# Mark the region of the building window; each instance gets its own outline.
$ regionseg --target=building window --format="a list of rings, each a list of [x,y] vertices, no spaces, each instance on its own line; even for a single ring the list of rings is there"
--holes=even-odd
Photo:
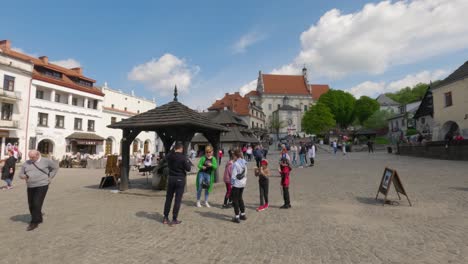
[[[75,118],[74,123],[74,129],[77,130],[82,130],[82,119],[80,118]]]
[[[88,120],[88,131],[95,131],[95,121],[93,120]]]
[[[304,111],[306,112],[308,109],[307,105],[304,105]]]
[[[92,107],[93,109],[97,109],[98,105],[98,100],[93,100],[93,103]]]
[[[4,120],[12,120],[13,108],[13,104],[5,103],[3,103],[2,106],[1,111],[2,109],[1,115],[1,119]]]
[[[127,107],[124,107],[124,111],[127,111]]]
[[[254,128],[254,121],[252,121],[252,128]]]
[[[55,100],[54,98],[55,102],[60,102],[61,96],[61,95],[56,93],[55,96]]]
[[[280,109],[280,106],[282,105],[278,104],[277,107],[277,109]]]
[[[452,93],[450,92],[448,92],[444,94],[445,96],[445,107],[448,107],[452,105],[453,104],[452,99]]]
[[[401,126],[404,127],[405,125],[405,121],[403,118],[401,121]]]
[[[114,104],[111,104],[111,108],[113,109],[114,108]]]
[[[423,118],[425,117],[421,118],[421,124],[425,124],[425,118]]]
[[[253,105],[256,106],[256,102],[254,100]]]
[[[74,97],[72,99],[72,105],[77,106],[78,104],[78,98]]]
[[[4,75],[4,82],[3,89],[9,91],[14,91],[15,77],[10,76],[6,75]]]
[[[36,98],[39,99],[44,99],[44,91],[40,90],[36,90]]]
[[[111,117],[111,124],[112,124],[116,123],[117,119],[116,121],[116,117]]]
[[[140,112],[140,110],[137,110],[138,115]]]
[[[44,113],[38,113],[38,126],[47,127],[48,125],[48,114]]]
[[[56,121],[55,123],[55,127],[58,128],[64,128],[64,116],[58,115],[56,115],[55,121]]]
[[[268,107],[269,110],[272,110],[272,104],[269,104]]]

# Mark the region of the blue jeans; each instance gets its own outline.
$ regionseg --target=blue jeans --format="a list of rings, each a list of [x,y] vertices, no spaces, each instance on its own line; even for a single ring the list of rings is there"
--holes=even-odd
[[[305,162],[305,154],[300,154],[300,166],[304,166]]]
[[[205,179],[209,184],[210,182],[211,175],[205,172],[201,172],[199,173],[199,177],[198,188],[199,186],[197,193],[197,200],[200,200],[202,191],[202,183]],[[209,194],[208,189],[205,189],[205,201],[208,201],[208,198]]]
[[[7,186],[12,186],[12,179],[10,179],[8,178],[4,180],[7,184]]]
[[[296,153],[294,151],[293,153],[293,158],[292,163],[293,165],[297,165],[296,157]]]

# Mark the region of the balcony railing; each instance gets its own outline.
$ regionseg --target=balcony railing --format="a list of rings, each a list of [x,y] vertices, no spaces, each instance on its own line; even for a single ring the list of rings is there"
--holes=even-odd
[[[19,121],[17,120],[0,120],[0,127],[9,128],[19,128]]]
[[[0,97],[14,99],[16,100],[21,99],[21,92],[19,91],[12,91],[6,90],[1,87],[0,88]]]

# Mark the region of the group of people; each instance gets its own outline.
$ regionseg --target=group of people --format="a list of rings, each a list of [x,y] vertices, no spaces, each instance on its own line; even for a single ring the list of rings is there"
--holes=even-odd
[[[309,166],[311,167],[315,165],[315,161],[317,150],[315,143],[312,142],[307,144],[301,142],[298,146],[294,144],[290,147],[290,151],[292,154],[292,165],[297,166],[302,169],[305,166]],[[282,146],[282,153],[285,153],[290,158],[286,147]]]
[[[181,202],[185,186],[185,178],[187,174],[191,169],[192,163],[183,153],[183,145],[180,143],[176,143],[173,149],[166,157],[169,169],[168,184],[164,209],[164,213],[163,224],[168,224],[172,226],[182,223],[178,218]],[[247,166],[248,162],[244,158],[244,154],[241,149],[235,149],[226,165],[223,179],[226,187],[226,191],[222,208],[234,208],[234,213],[233,222],[238,223],[247,219],[245,212],[245,207],[243,195],[247,182],[248,171]],[[205,155],[201,157],[197,167],[199,170],[196,179],[196,186],[197,194],[196,207],[202,207],[201,195],[204,189],[204,198],[203,205],[207,207],[211,207],[209,203],[209,195],[212,191],[215,178],[215,172],[219,165],[218,161],[214,155],[212,146],[205,147]],[[259,180],[260,205],[256,211],[263,211],[269,207],[268,193],[270,172],[268,168],[268,161],[262,157],[255,170],[255,175]],[[278,170],[281,176],[281,184],[283,193],[284,203],[280,208],[285,209],[291,208],[289,193],[290,174],[292,167],[289,160],[285,157],[281,156]],[[169,215],[173,200],[172,220],[170,222]]]

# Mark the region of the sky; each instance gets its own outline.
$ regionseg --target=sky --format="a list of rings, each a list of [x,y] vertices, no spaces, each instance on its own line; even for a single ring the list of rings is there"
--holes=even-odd
[[[158,106],[171,101],[174,85],[178,87],[180,101],[195,109],[203,110],[226,93],[239,92],[243,94],[256,88],[257,72],[300,75],[302,67],[307,66],[309,83],[328,84],[331,88],[348,91],[357,97],[365,95],[375,98],[381,93],[392,92],[404,87],[444,78],[468,60],[468,18],[465,13],[468,8],[468,0],[361,1],[309,0],[285,1],[281,0],[259,1],[138,1],[102,0],[62,1],[28,1],[16,0],[2,2],[2,22],[0,26],[0,39],[9,39],[16,50],[35,56],[48,56],[50,61],[66,67],[82,67],[85,75],[96,80],[96,85],[102,86],[106,81],[109,87],[150,99],[155,98]]]

